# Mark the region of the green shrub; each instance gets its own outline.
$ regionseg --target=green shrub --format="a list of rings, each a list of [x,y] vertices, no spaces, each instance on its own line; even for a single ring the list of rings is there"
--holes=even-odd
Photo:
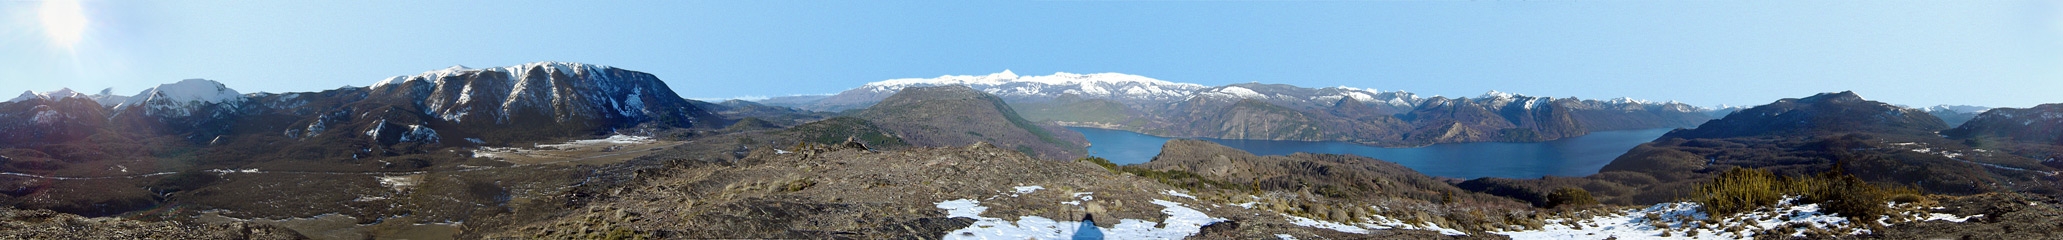
[[[1752,210],[1758,207],[1773,205],[1780,201],[1789,185],[1785,179],[1778,177],[1766,170],[1759,169],[1731,168],[1708,182],[1697,187],[1698,191],[1693,200],[1701,205],[1710,216],[1724,216]]]
[[[1762,207],[1775,205],[1785,195],[1796,195],[1804,197],[1796,204],[1817,203],[1827,212],[1863,222],[1891,213],[1885,203],[1893,201],[1909,202],[1918,201],[1920,192],[1915,188],[1899,186],[1887,187],[1871,184],[1855,176],[1836,170],[1808,177],[1793,178],[1776,176],[1766,169],[1731,168],[1710,181],[1697,187],[1699,192],[1692,201],[1700,203],[1708,214],[1717,217],[1749,211]]]
[[[1137,176],[1152,179],[1162,183],[1194,191],[1199,190],[1212,189],[1245,190],[1246,185],[1235,184],[1206,178],[1200,175],[1191,172],[1176,170],[1159,171],[1140,167],[1130,166],[1122,166],[1118,169],[1126,173],[1131,173]]]
[[[1087,162],[1095,164],[1102,167],[1107,170],[1113,172],[1119,172],[1118,165],[1117,165],[1104,158],[1091,156],[1091,157],[1082,158],[1075,161],[1080,162]]]
[[[1548,206],[1553,207],[1572,206],[1570,207],[1595,205],[1599,203],[1588,191],[1580,188],[1568,187],[1564,187],[1555,190],[1547,195],[1548,201]]]
[[[1872,222],[1867,220],[1891,213],[1891,209],[1884,203],[1894,201],[1894,196],[1911,196],[1905,198],[1918,198],[1919,190],[1909,187],[1882,187],[1871,184],[1853,175],[1829,173],[1819,176],[1821,187],[1806,195],[1806,201],[1820,204],[1822,208],[1829,212],[1864,222]]]

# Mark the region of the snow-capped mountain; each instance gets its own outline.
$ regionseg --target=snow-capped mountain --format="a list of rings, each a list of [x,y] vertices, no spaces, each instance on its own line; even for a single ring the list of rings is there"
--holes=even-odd
[[[894,79],[865,84],[858,89],[881,93],[893,93],[907,87],[918,86],[966,85],[972,88],[1002,97],[1054,97],[1064,94],[1078,95],[1085,98],[1136,100],[1172,100],[1188,96],[1190,91],[1203,88],[1203,85],[1171,82],[1135,75],[1116,73],[1079,74],[1062,72],[1039,76],[1019,76],[1008,69],[1001,72],[982,76],[962,75],[952,75],[929,78]]]
[[[1943,104],[1935,106],[1921,108],[1921,110],[1929,112],[1942,112],[1965,113],[1980,113],[1994,108],[1991,107],[1964,105],[1953,105]]]
[[[452,123],[489,123],[504,124],[520,121],[527,116],[542,116],[555,123],[567,123],[590,119],[603,119],[633,123],[652,121],[679,127],[719,123],[721,119],[697,108],[683,99],[656,77],[650,74],[600,65],[558,62],[538,62],[513,66],[474,69],[458,66],[411,75],[393,77],[374,83],[369,87],[373,97],[404,99],[419,107],[424,114]]]
[[[1921,108],[1920,109],[1943,120],[1951,126],[1959,126],[1985,112],[1994,109],[1990,107],[1963,105],[1951,105],[1943,104],[1943,105]]]
[[[122,103],[112,106],[118,111],[130,108],[142,108],[146,115],[165,117],[181,117],[192,116],[197,109],[216,104],[225,104],[233,108],[245,99],[240,93],[218,82],[204,79],[187,79],[175,83],[163,84],[142,91],[135,95],[128,97]],[[109,105],[105,101],[102,105]],[[114,99],[113,96],[105,99]]]
[[[1066,96],[1085,99],[1103,99],[1133,104],[1164,103],[1189,97],[1192,92],[1206,87],[1198,84],[1172,82],[1135,75],[1116,73],[1081,74],[1060,72],[1049,75],[1021,76],[1009,70],[987,75],[949,75],[932,78],[916,78],[894,79],[874,82],[830,96],[797,96],[769,99],[764,103],[822,111],[834,111],[863,108],[870,106],[907,87],[962,85],[1014,102],[1029,102],[1044,101]]]
[[[32,91],[25,91],[17,97],[6,101],[7,102],[18,102],[33,99],[56,100],[64,98],[70,98],[74,97],[91,99],[91,97],[74,91],[68,88],[64,88],[54,91],[39,93]]]
[[[1342,86],[1319,88],[1307,88],[1283,84],[1244,83],[1205,88],[1194,91],[1184,101],[1201,101],[1225,103],[1231,103],[1246,99],[1257,100],[1277,105],[1305,108],[1318,108],[1333,107],[1350,98],[1355,102],[1379,105],[1390,110],[1400,110],[1413,108],[1425,99],[1412,93],[1400,91],[1382,92],[1376,90]]]

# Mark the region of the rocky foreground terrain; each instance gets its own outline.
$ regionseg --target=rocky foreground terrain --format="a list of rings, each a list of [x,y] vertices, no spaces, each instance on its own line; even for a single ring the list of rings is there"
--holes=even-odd
[[[589,205],[563,217],[485,235],[490,238],[605,238],[623,236],[662,238],[932,238],[962,236],[1034,237],[1085,234],[1092,227],[1109,236],[1208,236],[1251,239],[1290,236],[1345,238],[1449,238],[1436,232],[1423,230],[1384,230],[1367,236],[1297,226],[1281,214],[1193,196],[1191,191],[1163,184],[1148,177],[1116,172],[1088,162],[1071,163],[1035,160],[1016,151],[981,143],[973,146],[911,149],[904,151],[870,151],[856,145],[813,145],[791,150],[761,149],[734,164],[679,167],[652,172],[644,182],[608,192]],[[969,203],[986,210],[973,210],[977,217],[964,216],[948,205]]]
[[[171,221],[144,221],[119,218],[89,218],[46,210],[23,210],[11,208],[0,208],[0,238],[15,239],[308,239],[298,233],[286,228],[269,225],[245,223],[206,224]]]

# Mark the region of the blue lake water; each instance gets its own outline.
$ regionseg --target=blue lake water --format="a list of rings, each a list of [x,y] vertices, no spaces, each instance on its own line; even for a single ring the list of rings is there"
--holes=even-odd
[[[1544,142],[1524,143],[1503,143],[1499,142],[1442,144],[1413,148],[1382,148],[1346,142],[1327,142],[1203,139],[1260,155],[1286,155],[1298,152],[1359,155],[1398,163],[1427,175],[1471,179],[1483,177],[1520,178],[1536,178],[1544,176],[1585,176],[1593,174],[1617,157],[1639,144],[1651,141],[1671,130],[1667,128],[1593,132],[1587,135]],[[1119,130],[1069,127],[1083,134],[1092,145],[1088,150],[1090,155],[1104,158],[1121,165],[1144,163],[1158,155],[1161,146],[1171,138],[1160,137]]]

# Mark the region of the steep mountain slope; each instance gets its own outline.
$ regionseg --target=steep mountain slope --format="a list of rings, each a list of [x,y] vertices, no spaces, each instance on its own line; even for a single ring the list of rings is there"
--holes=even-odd
[[[1941,133],[1954,138],[2001,138],[2005,140],[2019,142],[2045,143],[2063,145],[2063,104],[2051,103],[2023,109],[2015,108],[1998,108],[1987,111],[1973,118],[1968,123],[1953,129]]]
[[[2002,149],[2013,154],[2037,160],[2048,166],[2063,168],[2063,149],[2063,104],[2051,103],[2023,109],[2013,108],[1995,108],[1973,118],[1966,123],[1953,129],[1942,131],[1942,134],[1950,138],[1963,140],[1965,144],[1983,148]]]
[[[81,97],[64,97],[55,99],[33,98],[0,103],[0,147],[31,147],[46,144],[65,143],[84,139],[100,132],[106,121],[109,111],[90,99]]]
[[[417,121],[396,124],[422,125],[432,119],[452,124],[441,128],[465,129],[487,136],[490,141],[512,141],[535,140],[557,136],[600,133],[647,124],[654,126],[681,128],[700,126],[716,127],[726,125],[723,119],[676,95],[666,84],[650,74],[604,66],[576,63],[541,62],[508,67],[470,69],[459,66],[411,76],[397,76],[371,85],[370,101],[423,113]],[[512,127],[525,130],[521,132],[493,131]]]
[[[1035,123],[1024,119],[1000,98],[964,86],[954,85],[939,87],[918,87],[906,88],[881,102],[854,115],[891,130],[910,144],[918,146],[951,146],[985,142],[1020,151],[1042,159],[1065,160],[1086,156],[1086,141],[1080,134],[1054,126]]]

